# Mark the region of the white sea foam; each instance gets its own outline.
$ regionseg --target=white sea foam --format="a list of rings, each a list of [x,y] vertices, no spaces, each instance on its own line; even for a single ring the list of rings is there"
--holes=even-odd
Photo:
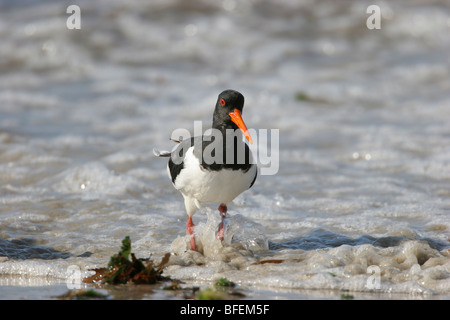
[[[31,279],[62,279],[69,265],[78,265],[83,272],[92,267],[104,266],[127,234],[131,237],[134,251],[139,257],[161,257],[167,252],[173,253],[165,273],[185,281],[213,281],[223,276],[248,288],[314,289],[347,290],[448,297],[449,285],[450,202],[448,137],[449,133],[448,12],[445,6],[408,7],[406,0],[382,5],[384,17],[382,30],[365,30],[367,1],[354,2],[343,15],[340,5],[328,1],[311,6],[303,1],[271,1],[234,4],[195,2],[187,6],[179,1],[155,1],[144,6],[138,1],[109,1],[107,5],[81,0],[82,30],[66,30],[63,2],[22,5],[16,1],[6,1],[0,14],[0,30],[4,30],[0,54],[0,284],[32,283]],[[223,244],[214,237],[220,219],[215,205],[207,205],[194,216],[200,252],[187,251],[186,215],[182,198],[166,176],[166,161],[152,156],[152,149],[171,150],[170,133],[178,127],[193,131],[195,121],[203,121],[203,129],[208,128],[217,94],[228,87],[241,91],[247,100],[242,114],[249,129],[280,129],[279,172],[273,176],[259,176],[254,186],[229,204],[228,232]]]

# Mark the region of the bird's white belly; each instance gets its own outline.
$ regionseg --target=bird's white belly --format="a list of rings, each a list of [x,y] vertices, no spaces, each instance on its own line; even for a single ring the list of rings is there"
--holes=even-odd
[[[175,183],[175,187],[186,197],[194,198],[199,202],[226,203],[230,202],[241,193],[249,188],[255,176],[257,168],[254,164],[248,171],[225,169],[217,171],[212,171],[204,169],[200,166],[199,160],[193,154],[193,148],[189,148],[184,159],[184,168],[177,177]]]

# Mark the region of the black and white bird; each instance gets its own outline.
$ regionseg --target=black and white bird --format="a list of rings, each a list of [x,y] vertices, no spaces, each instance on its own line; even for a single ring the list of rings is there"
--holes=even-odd
[[[168,174],[175,188],[180,191],[183,196],[188,219],[185,230],[190,237],[191,250],[196,250],[195,236],[193,230],[194,224],[191,217],[200,207],[201,203],[216,203],[220,204],[218,208],[222,221],[218,226],[217,237],[222,241],[224,237],[224,220],[226,216],[228,204],[240,194],[253,186],[257,176],[257,167],[253,160],[251,150],[244,140],[242,134],[252,144],[252,138],[241,116],[244,104],[244,95],[234,90],[224,90],[218,97],[213,116],[212,129],[212,134],[192,138],[181,141],[173,152],[161,152],[154,150],[155,156],[170,157],[167,167]]]

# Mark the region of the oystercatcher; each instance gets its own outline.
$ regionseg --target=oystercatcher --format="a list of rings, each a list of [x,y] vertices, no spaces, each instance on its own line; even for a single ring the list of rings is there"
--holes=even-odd
[[[224,237],[224,222],[227,212],[227,205],[240,194],[253,186],[257,175],[257,166],[253,163],[251,151],[241,135],[243,134],[251,144],[252,139],[241,116],[244,103],[244,95],[234,90],[226,90],[219,94],[213,115],[212,130],[211,135],[205,135],[180,141],[176,149],[171,152],[161,152],[154,150],[156,156],[170,157],[167,167],[168,174],[175,188],[180,191],[184,198],[185,207],[188,215],[186,231],[190,238],[191,249],[196,250],[195,236],[193,230],[194,224],[191,217],[200,207],[201,203],[220,203],[218,208],[222,221],[218,226],[217,237],[222,241]]]

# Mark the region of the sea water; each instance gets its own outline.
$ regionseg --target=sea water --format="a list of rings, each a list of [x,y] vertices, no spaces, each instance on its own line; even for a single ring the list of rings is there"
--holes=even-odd
[[[224,277],[262,297],[273,297],[284,291],[287,298],[302,297],[297,290],[348,291],[364,294],[401,294],[407,297],[448,297],[450,290],[450,150],[449,9],[445,1],[412,5],[407,0],[380,4],[381,29],[367,29],[369,0],[343,3],[332,1],[197,1],[112,1],[107,2],[73,1],[80,9],[81,29],[68,29],[68,3],[52,1],[2,1],[0,9],[0,297],[47,298],[55,295],[51,289],[35,291],[35,286],[49,288],[56,283],[69,283],[70,270],[78,270],[80,278],[89,274],[89,269],[105,266],[126,235],[130,236],[135,256],[159,260],[168,251],[172,255],[164,273],[187,283],[210,283]],[[172,149],[171,134],[176,128],[194,129],[194,121],[202,121],[205,131],[210,124],[217,95],[228,87],[242,92],[246,100],[242,117],[250,129],[278,130],[279,146],[274,151],[279,160],[277,174],[259,175],[253,187],[230,203],[224,242],[214,237],[220,220],[216,204],[207,204],[193,217],[199,252],[188,251],[189,238],[185,236],[186,215],[181,194],[174,189],[166,173],[166,160],[153,156],[153,148]]]

